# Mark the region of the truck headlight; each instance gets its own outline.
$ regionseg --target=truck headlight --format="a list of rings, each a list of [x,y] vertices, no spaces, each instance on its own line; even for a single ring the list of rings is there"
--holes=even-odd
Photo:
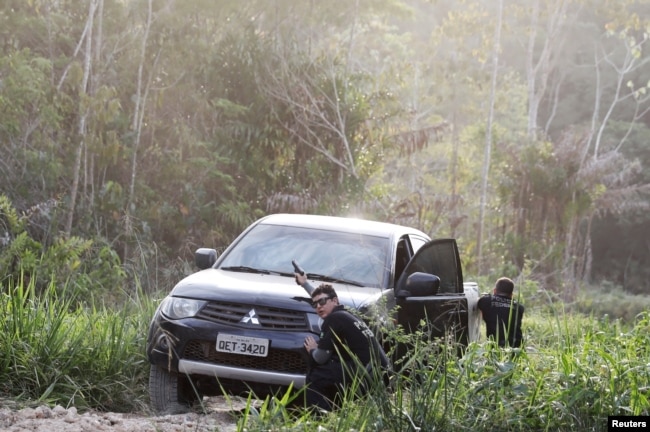
[[[195,316],[202,307],[207,303],[206,301],[173,297],[167,297],[161,306],[162,313],[169,318],[176,319],[186,318]]]

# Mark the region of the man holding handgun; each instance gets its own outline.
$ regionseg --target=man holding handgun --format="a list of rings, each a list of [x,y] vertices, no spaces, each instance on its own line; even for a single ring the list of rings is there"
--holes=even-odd
[[[328,411],[333,409],[344,387],[352,382],[355,376],[362,376],[388,370],[389,364],[386,354],[365,322],[346,310],[339,302],[336,292],[330,284],[321,284],[315,290],[307,280],[307,276],[297,268],[295,273],[296,281],[311,295],[312,305],[323,320],[320,337],[318,341],[312,336],[305,338],[304,345],[312,361],[306,379],[306,404]]]

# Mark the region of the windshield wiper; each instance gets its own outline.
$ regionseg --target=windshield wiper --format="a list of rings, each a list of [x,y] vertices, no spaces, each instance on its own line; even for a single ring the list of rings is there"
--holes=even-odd
[[[338,278],[331,276],[316,274],[308,273],[307,277],[316,280],[320,280],[326,282],[331,282],[344,284],[362,287],[365,285],[359,282],[345,279]]]
[[[227,267],[222,267],[221,270],[240,272],[250,273],[261,274],[271,274],[270,270],[259,269],[246,266],[231,266]]]

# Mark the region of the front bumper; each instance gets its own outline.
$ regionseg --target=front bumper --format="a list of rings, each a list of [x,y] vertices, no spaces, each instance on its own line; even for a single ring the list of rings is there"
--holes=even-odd
[[[178,367],[179,372],[191,375],[196,374],[228,379],[257,382],[271,385],[286,386],[292,385],[295,388],[302,388],[305,384],[305,374],[294,374],[268,371],[256,370],[213,364],[188,360],[179,360]]]

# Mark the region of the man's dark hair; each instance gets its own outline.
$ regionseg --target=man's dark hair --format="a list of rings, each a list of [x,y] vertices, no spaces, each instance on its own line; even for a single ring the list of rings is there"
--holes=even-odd
[[[312,292],[311,297],[313,298],[317,296],[317,295],[324,294],[328,297],[331,298],[337,298],[337,295],[332,285],[328,284],[321,284]]]
[[[502,277],[497,280],[495,285],[495,289],[498,294],[502,294],[510,296],[513,294],[514,288],[514,282],[510,279],[506,277]]]

